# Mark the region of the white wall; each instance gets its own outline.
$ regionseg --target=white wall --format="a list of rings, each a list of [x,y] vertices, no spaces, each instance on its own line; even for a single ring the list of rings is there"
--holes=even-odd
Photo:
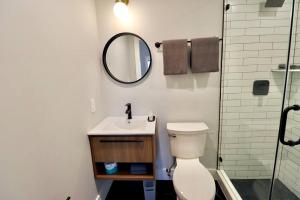
[[[97,194],[97,190],[93,176],[88,139],[85,133],[102,118],[100,104],[101,80],[99,67],[100,57],[98,46],[94,0],[47,0],[43,1],[25,0],[14,1],[2,0],[0,4],[0,96],[1,100],[0,109],[0,199],[11,200],[36,200],[40,199],[47,200],[66,199],[67,195],[72,196],[72,200],[94,200]],[[98,113],[90,114],[89,99],[94,97],[98,106]]]
[[[158,126],[158,170],[167,167],[171,164],[171,158],[169,150],[169,142],[165,128],[166,122],[185,121],[205,121],[210,128],[210,134],[208,138],[205,156],[201,159],[206,166],[210,168],[216,168],[217,146],[218,114],[219,90],[219,73],[194,74],[175,76],[163,76],[163,67],[162,52],[154,47],[155,42],[169,39],[206,37],[213,36],[221,37],[222,27],[222,1],[216,0],[189,0],[191,1],[167,0],[163,1],[155,0],[150,2],[145,0],[132,0],[129,4],[129,9],[131,16],[131,21],[127,22],[123,22],[114,17],[112,9],[114,1],[96,0],[98,20],[98,24],[102,31],[99,34],[102,50],[107,40],[118,32],[132,32],[141,36],[150,46],[153,58],[152,69],[149,76],[144,80],[134,85],[124,85],[113,82],[102,69],[104,75],[103,86],[105,111],[106,115],[123,115],[125,118],[125,103],[130,102],[133,104],[132,110],[134,115],[140,115],[147,114],[151,110],[159,117]],[[158,178],[163,178],[161,174]]]

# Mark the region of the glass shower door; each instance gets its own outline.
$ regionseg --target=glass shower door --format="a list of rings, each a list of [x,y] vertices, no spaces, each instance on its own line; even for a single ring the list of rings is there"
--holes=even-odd
[[[278,154],[274,169],[272,184],[272,189],[270,192],[270,199],[275,200],[275,199],[300,200],[300,58],[300,48],[299,44],[300,40],[299,30],[300,26],[300,22],[298,18],[299,8],[299,1],[295,1],[293,8],[294,17],[292,19],[291,25],[290,45],[289,43],[290,49],[288,63],[288,67],[285,71],[285,96],[283,99],[283,103],[279,131],[279,135],[277,149]]]
[[[280,143],[278,152],[280,152],[279,158],[277,162],[278,163],[276,169],[272,183],[273,186],[270,195],[270,199],[275,200],[279,199],[296,200],[300,200],[300,122],[300,94],[290,94],[288,101],[289,101],[288,106],[286,106],[282,114],[280,125],[279,135],[279,139]],[[293,84],[290,86],[294,88],[290,92],[295,91],[295,87],[299,87],[300,84],[294,85]],[[295,82],[299,82],[299,78],[298,80]]]
[[[293,85],[293,80],[286,78],[286,67],[295,62],[289,61],[294,55],[296,36],[296,27],[290,25],[293,18],[297,18],[298,13],[292,17],[292,10],[296,4],[294,0],[285,0],[281,7],[269,8],[265,6],[267,0],[225,0],[225,4],[229,5],[224,17],[224,37],[222,91],[220,134],[220,169],[224,170],[243,199],[253,200],[257,199],[262,200],[270,199],[270,188],[272,188],[273,199],[290,200],[284,196],[277,198],[275,194],[288,191],[294,195],[294,190],[290,189],[288,182],[296,186],[297,180],[284,182],[283,178],[288,176],[282,172],[286,171],[283,167],[299,169],[289,161],[284,164],[286,153],[295,160],[295,149],[291,150],[293,154],[287,152],[283,146],[277,143],[283,100],[287,100],[292,89],[287,86]],[[293,37],[291,37],[291,27],[294,27],[293,32]],[[275,155],[278,159],[275,164]]]

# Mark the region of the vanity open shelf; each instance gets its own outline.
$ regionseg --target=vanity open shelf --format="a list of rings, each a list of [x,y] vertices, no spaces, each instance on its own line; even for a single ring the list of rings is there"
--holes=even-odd
[[[142,174],[132,174],[130,171],[130,167],[132,163],[118,163],[118,172],[114,174],[108,175],[108,173],[107,175],[104,167],[104,163],[95,163],[95,177],[99,179],[104,179],[123,180],[151,180],[155,179],[153,164],[154,163],[141,163],[146,165],[146,173]]]

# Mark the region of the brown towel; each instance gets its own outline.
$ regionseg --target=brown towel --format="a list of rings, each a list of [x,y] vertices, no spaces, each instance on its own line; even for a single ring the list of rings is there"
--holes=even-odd
[[[216,36],[211,38],[206,38],[192,39],[191,42],[191,71],[194,73],[212,72],[216,72],[219,71],[219,40]]]
[[[168,75],[185,74],[187,73],[188,63],[188,53],[187,40],[183,39],[181,40],[175,40],[163,41],[163,51],[164,71],[164,75]]]

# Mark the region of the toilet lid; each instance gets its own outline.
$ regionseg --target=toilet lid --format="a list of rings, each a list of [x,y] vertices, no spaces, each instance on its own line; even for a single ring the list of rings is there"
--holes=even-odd
[[[176,159],[177,165],[174,171],[173,177],[173,181],[174,187],[178,196],[182,199],[191,200],[213,200],[215,196],[215,183],[213,178],[209,171],[200,163],[199,159]]]
[[[196,122],[188,123],[184,122],[186,123],[167,123],[167,129],[169,132],[173,132],[179,134],[194,134],[199,132],[208,130],[209,129],[205,123],[201,122]]]

